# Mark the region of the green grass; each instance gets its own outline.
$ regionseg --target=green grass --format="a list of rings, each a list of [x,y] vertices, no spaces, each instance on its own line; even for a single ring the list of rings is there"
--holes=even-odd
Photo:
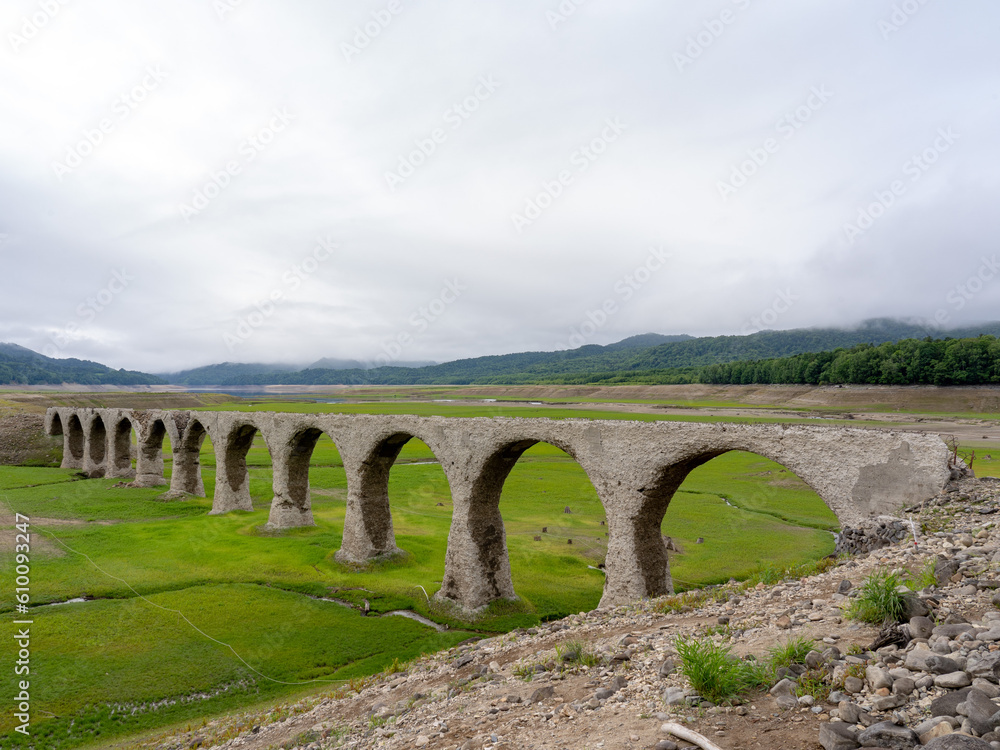
[[[469,637],[469,632],[500,632],[596,607],[605,581],[598,567],[607,545],[604,509],[583,469],[558,448],[542,443],[527,451],[508,477],[501,500],[513,580],[520,602],[495,602],[475,624],[464,624],[423,596],[439,589],[452,510],[447,479],[428,447],[416,439],[407,443],[390,475],[389,492],[397,544],[407,553],[402,558],[358,570],[339,565],[332,557],[341,544],[347,483],[340,457],[330,438],[323,437],[313,455],[310,476],[315,527],[270,532],[265,529],[272,494],[270,454],[259,437],[247,455],[254,510],[210,517],[216,461],[208,440],[201,454],[207,497],[167,502],[160,497],[167,488],[115,488],[116,479],[81,479],[75,472],[51,468],[0,467],[0,504],[32,518],[32,603],[39,604],[86,596],[98,601],[33,610],[33,655],[40,671],[33,728],[55,749],[137,732],[316,689],[316,685],[280,685],[265,679],[170,612],[147,605],[136,593],[186,614],[209,635],[232,645],[257,671],[284,682],[359,677]],[[662,527],[685,551],[670,558],[678,588],[695,587],[752,574],[766,565],[799,566],[833,551],[832,516],[819,498],[783,468],[757,455],[731,452],[693,471],[670,505]],[[311,597],[334,597],[357,605],[367,598],[374,614],[410,608],[453,628],[441,634],[404,618],[363,618],[355,611]],[[0,714],[0,745],[17,747],[8,740],[13,718]],[[169,443],[165,443],[165,475],[171,472]],[[0,685],[10,692],[12,675],[3,676]],[[0,612],[10,612],[13,603],[4,600]],[[567,410],[574,419],[590,413]]]
[[[363,618],[342,606],[275,589],[244,584],[196,586],[147,598],[70,604],[33,612],[32,639],[32,697],[36,712],[32,728],[34,747],[60,748],[145,730],[173,721],[187,720],[310,687],[335,687],[339,682],[392,666],[390,653],[405,659],[457,643],[469,635],[458,631],[439,634],[404,618]],[[32,743],[15,735],[2,737],[3,747],[27,747]],[[10,729],[10,714],[4,713],[2,727]]]
[[[775,646],[768,650],[770,664],[775,669],[791,666],[793,664],[803,664],[807,654],[815,648],[815,641],[804,637],[794,637],[781,644]]]

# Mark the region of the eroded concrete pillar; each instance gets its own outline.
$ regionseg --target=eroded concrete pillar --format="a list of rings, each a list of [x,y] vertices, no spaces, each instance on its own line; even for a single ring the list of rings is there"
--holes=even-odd
[[[464,465],[461,476],[450,478],[453,502],[453,515],[449,535],[442,586],[436,597],[454,602],[467,611],[477,610],[498,599],[516,599],[511,576],[505,528],[499,505],[504,482],[519,458],[536,440],[524,440],[504,447],[478,464],[470,458],[457,464]]]
[[[246,455],[253,443],[258,428],[249,424],[242,424],[234,427],[216,443],[216,483],[212,510],[209,514],[219,514],[237,510],[253,511],[253,506],[249,490],[249,477],[246,461]]]
[[[163,441],[167,434],[166,426],[160,418],[154,418],[145,422],[144,429],[139,431],[136,467],[136,476],[133,483],[140,487],[153,487],[167,484],[164,475]]]
[[[358,455],[358,446],[348,445],[340,446],[348,485],[348,495],[343,534],[342,546],[335,557],[339,562],[357,564],[398,554],[400,550],[396,545],[388,494],[388,481],[391,468],[402,447],[411,438],[408,434],[398,434],[387,437],[366,455]]]
[[[311,508],[311,498],[309,484],[309,467],[312,454],[317,442],[323,433],[319,428],[309,427],[298,431],[286,440],[280,441],[272,451],[273,475],[273,496],[269,514],[268,526],[274,528],[290,528],[315,525]]]
[[[205,497],[206,493],[201,469],[200,454],[204,440],[209,433],[200,420],[193,418],[188,420],[180,432],[173,454],[173,463],[169,495],[176,497],[187,495]]]
[[[662,523],[671,499],[691,471],[719,454],[707,453],[652,471],[638,464],[623,472],[623,462],[617,462],[616,481],[605,483],[606,498],[602,498],[605,505],[609,530],[608,548],[605,560],[605,585],[599,607],[604,608],[626,604],[633,601],[674,593],[668,554],[662,534]]]

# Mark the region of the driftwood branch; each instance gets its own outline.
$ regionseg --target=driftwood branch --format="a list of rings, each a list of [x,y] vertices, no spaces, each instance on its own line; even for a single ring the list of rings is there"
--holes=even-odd
[[[678,738],[694,744],[705,750],[722,750],[722,748],[712,742],[704,736],[685,727],[679,724],[671,722],[662,724],[661,731],[671,734]]]

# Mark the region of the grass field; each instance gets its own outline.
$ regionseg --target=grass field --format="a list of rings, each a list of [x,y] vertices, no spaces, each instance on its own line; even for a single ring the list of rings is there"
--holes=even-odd
[[[70,748],[167,725],[341,684],[343,680],[374,673],[394,662],[451,645],[478,633],[494,633],[595,607],[601,595],[604,574],[595,568],[606,551],[604,511],[583,470],[562,451],[543,443],[528,450],[508,477],[501,501],[518,604],[494,607],[477,623],[462,623],[427,599],[440,585],[452,508],[446,478],[427,446],[415,439],[406,445],[391,473],[389,491],[397,543],[407,554],[401,559],[358,571],[335,563],[345,511],[346,479],[336,447],[324,436],[313,454],[310,477],[315,527],[272,532],[265,529],[272,492],[270,457],[260,437],[247,455],[254,511],[209,516],[216,463],[208,440],[201,459],[209,497],[167,502],[159,499],[166,488],[115,488],[116,480],[81,479],[74,472],[55,468],[0,467],[0,514],[19,512],[32,518],[31,599],[36,606],[86,596],[90,601],[32,608],[33,729],[45,748]],[[731,452],[693,471],[673,499],[661,529],[684,550],[670,558],[677,587],[692,588],[818,559],[832,552],[836,518],[803,482],[779,465],[754,454]],[[657,419],[656,415],[456,403],[350,404],[256,403],[253,408],[266,410],[440,414],[451,416],[541,416],[551,418]],[[364,617],[356,610],[326,599],[357,605],[367,598],[375,615],[406,608],[450,626],[444,633],[401,617]],[[0,747],[29,747],[13,730],[11,713],[0,714]],[[980,450],[980,474],[998,466]],[[14,694],[13,674],[0,677],[4,691]],[[13,568],[11,549],[4,545],[4,570]],[[3,599],[0,611],[11,617],[12,601]],[[171,469],[169,443],[165,443],[167,477]],[[225,402],[208,408],[234,408]]]

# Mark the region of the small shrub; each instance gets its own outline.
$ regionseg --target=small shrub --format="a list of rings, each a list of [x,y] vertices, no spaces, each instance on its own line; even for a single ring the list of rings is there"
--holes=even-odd
[[[735,659],[729,647],[716,644],[710,640],[690,638],[680,638],[674,644],[681,661],[681,673],[685,675],[693,688],[706,699],[715,703],[730,701],[741,693],[765,683],[765,671],[760,664],[755,661]]]
[[[906,610],[906,601],[904,595],[897,590],[903,582],[897,574],[883,570],[877,570],[868,576],[859,588],[859,594],[846,613],[849,617],[871,624],[881,624],[887,620],[897,622],[901,620]]]
[[[784,645],[774,646],[768,651],[772,668],[776,670],[783,667],[787,667],[793,664],[803,664],[805,657],[816,646],[814,641],[804,637],[797,637],[788,640]]]

